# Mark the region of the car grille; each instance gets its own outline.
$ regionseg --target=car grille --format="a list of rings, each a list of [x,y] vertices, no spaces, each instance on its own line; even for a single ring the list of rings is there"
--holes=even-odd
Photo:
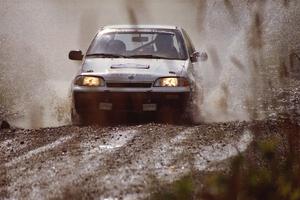
[[[125,88],[150,88],[152,85],[152,83],[107,83],[107,87]]]

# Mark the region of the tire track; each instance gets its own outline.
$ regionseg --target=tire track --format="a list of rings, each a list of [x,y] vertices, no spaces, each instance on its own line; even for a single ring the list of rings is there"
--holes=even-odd
[[[87,176],[91,174],[94,175],[94,171],[98,169],[101,164],[101,160],[105,158],[109,154],[121,147],[131,140],[137,132],[136,130],[126,130],[117,132],[113,131],[107,134],[109,136],[113,136],[111,138],[106,140],[105,145],[101,142],[89,143],[86,141],[81,142],[80,144],[82,152],[80,155],[74,155],[70,153],[63,155],[58,155],[55,157],[51,156],[44,162],[40,164],[36,164],[29,170],[25,170],[16,166],[16,169],[8,170],[8,173],[11,178],[11,183],[12,183],[8,189],[8,193],[10,194],[10,198],[17,198],[23,197],[31,199],[46,199],[63,196],[63,188],[69,188],[72,184],[80,182]],[[48,151],[61,145],[72,147],[71,136],[63,137],[52,143],[43,147],[31,151],[24,155],[13,160],[6,164],[7,167],[20,163],[25,160],[29,160],[36,155]],[[23,174],[21,177],[14,177],[14,174],[20,173],[21,170]],[[16,188],[22,188],[23,191],[16,190]],[[79,141],[82,139],[78,137],[75,139]],[[121,135],[121,137],[116,137],[113,135]],[[26,190],[29,191],[25,197]],[[47,187],[43,187],[43,185],[47,185]],[[94,149],[90,147],[95,146]]]
[[[54,142],[38,148],[30,151],[23,155],[15,158],[10,161],[7,163],[5,163],[5,167],[9,168],[21,162],[28,160],[34,156],[38,155],[39,154],[50,150],[55,148],[60,145],[68,141],[74,137],[74,135],[70,135],[72,136],[67,136],[59,138],[59,139]]]
[[[47,134],[52,137],[57,136],[56,140],[43,146],[33,149],[22,155],[14,158],[5,164],[6,172],[9,182],[6,189],[9,199],[17,199],[21,198],[32,199],[62,199],[66,198],[95,199],[112,199],[117,198],[140,199],[146,197],[146,193],[154,178],[160,181],[172,181],[189,172],[192,168],[200,170],[207,170],[216,162],[220,162],[246,149],[252,138],[251,132],[243,125],[229,127],[216,124],[190,127],[169,125],[150,124],[135,126],[106,128],[94,127],[74,128],[66,128],[66,132],[72,130],[72,134],[63,136],[59,135],[51,136],[57,129],[51,129]],[[238,129],[239,135],[231,133],[232,129]],[[26,137],[32,137],[29,133]]]
[[[240,137],[238,141],[231,141],[231,143],[225,144],[215,143],[211,145],[201,147],[199,151],[195,156],[194,162],[195,160],[194,167],[198,170],[204,170],[208,168],[213,165],[213,164],[227,159],[237,155],[240,153],[245,151],[252,141],[253,140],[253,136],[250,130],[245,130],[241,136]]]
[[[253,138],[251,132],[248,130],[244,131],[237,140],[229,140],[226,145],[220,143],[220,141],[215,141],[208,145],[201,145],[196,151],[187,149],[185,141],[189,140],[191,136],[195,135],[199,131],[199,127],[194,127],[178,132],[172,138],[164,137],[157,141],[155,145],[150,149],[140,154],[129,164],[124,165],[112,171],[100,179],[97,180],[96,185],[101,185],[106,183],[110,183],[111,187],[106,187],[106,195],[108,196],[102,195],[106,198],[125,198],[119,192],[114,191],[117,184],[123,193],[134,195],[137,194],[146,196],[146,194],[141,194],[145,189],[146,186],[152,184],[149,180],[152,176],[161,181],[172,181],[187,173],[192,169],[205,170],[211,167],[214,163],[222,161],[236,155],[240,152],[244,151],[251,142]],[[139,188],[138,191],[133,192],[131,188]],[[138,195],[137,197],[133,199],[139,199]],[[188,161],[192,159],[192,163]],[[201,157],[198,156],[200,153]]]

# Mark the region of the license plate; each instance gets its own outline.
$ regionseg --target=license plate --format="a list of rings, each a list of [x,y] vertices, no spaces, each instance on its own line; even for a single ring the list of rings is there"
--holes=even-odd
[[[157,105],[155,104],[143,104],[143,111],[156,111],[157,109]]]
[[[99,105],[99,109],[102,110],[112,110],[112,103],[100,103]]]

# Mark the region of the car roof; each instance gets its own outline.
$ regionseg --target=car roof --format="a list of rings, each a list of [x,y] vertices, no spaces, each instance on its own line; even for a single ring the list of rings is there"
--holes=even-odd
[[[178,29],[178,27],[177,26],[163,25],[110,25],[108,26],[104,26],[103,29]]]

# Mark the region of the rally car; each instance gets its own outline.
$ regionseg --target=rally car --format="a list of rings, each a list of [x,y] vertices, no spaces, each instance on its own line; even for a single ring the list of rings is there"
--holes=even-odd
[[[99,30],[85,54],[80,51],[70,51],[69,55],[69,59],[74,60],[82,60],[82,68],[75,78],[72,84],[72,104],[71,115],[73,124],[84,124],[90,119],[99,119],[100,121],[106,119],[110,113],[155,113],[156,118],[161,118],[166,115],[174,119],[180,119],[190,111],[191,100],[195,91],[195,82],[192,72],[198,60],[207,60],[206,52],[201,54],[196,51],[187,33],[181,28],[174,26],[142,25],[117,25],[104,27]]]

